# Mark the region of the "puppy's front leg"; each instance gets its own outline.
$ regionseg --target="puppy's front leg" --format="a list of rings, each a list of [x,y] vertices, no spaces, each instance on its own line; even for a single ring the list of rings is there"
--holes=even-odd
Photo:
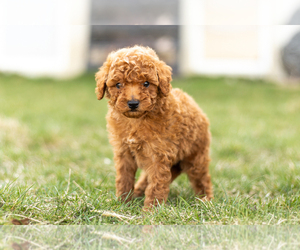
[[[121,153],[119,152],[121,151],[115,151],[115,157],[114,157],[116,172],[116,195],[122,199],[120,200],[124,200],[128,201],[131,200],[133,192],[135,179],[135,175],[137,170],[137,166],[135,161],[132,156],[129,150],[127,150]]]
[[[147,174],[148,185],[145,191],[145,195],[144,210],[148,210],[149,207],[150,209],[153,205],[155,206],[164,202],[166,202],[169,192],[169,187],[171,180],[171,174],[170,167],[167,166],[158,162],[154,163],[146,168],[145,170]]]

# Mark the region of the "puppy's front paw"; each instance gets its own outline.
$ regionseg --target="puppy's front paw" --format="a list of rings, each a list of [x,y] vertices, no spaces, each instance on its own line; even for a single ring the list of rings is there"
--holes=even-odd
[[[154,212],[156,207],[153,205],[147,205],[149,206],[144,205],[142,209],[143,212],[148,213]]]

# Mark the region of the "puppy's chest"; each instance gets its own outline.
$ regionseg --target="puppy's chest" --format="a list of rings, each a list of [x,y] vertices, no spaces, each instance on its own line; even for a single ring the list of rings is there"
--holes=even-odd
[[[123,137],[122,142],[128,146],[130,150],[133,154],[149,154],[149,150],[150,152],[152,147],[151,145],[154,143],[158,143],[157,142],[159,136],[157,132],[152,130],[151,128],[141,125],[140,126],[132,127],[128,127],[124,130],[123,131]]]
[[[139,131],[131,131],[126,133],[124,133],[123,143],[127,145],[129,145],[128,146],[132,152],[139,151],[141,151],[146,145],[149,140],[148,136],[142,133],[139,133]]]

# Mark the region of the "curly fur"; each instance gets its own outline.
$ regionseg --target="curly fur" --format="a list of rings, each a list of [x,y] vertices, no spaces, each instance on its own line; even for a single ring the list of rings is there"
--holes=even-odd
[[[209,171],[209,149],[210,141],[209,122],[206,116],[190,96],[178,89],[171,89],[172,72],[171,68],[161,61],[151,48],[139,46],[124,48],[109,54],[107,60],[96,74],[97,87],[95,91],[99,100],[105,96],[109,99],[108,103],[107,126],[111,143],[114,149],[114,158],[116,170],[116,192],[118,197],[129,200],[134,196],[140,196],[145,193],[146,198],[144,204],[145,209],[166,201],[168,196],[170,183],[183,171],[187,174],[196,194],[202,198],[211,199],[213,195]],[[132,111],[128,106],[129,100],[137,100],[141,103],[136,110]],[[135,185],[135,175],[138,167],[144,171]],[[142,84],[146,81],[151,84],[148,88]],[[118,89],[116,83],[120,83]]]

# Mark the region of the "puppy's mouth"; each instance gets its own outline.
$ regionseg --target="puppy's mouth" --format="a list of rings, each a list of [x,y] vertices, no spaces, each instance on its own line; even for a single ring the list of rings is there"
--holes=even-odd
[[[143,116],[146,112],[146,111],[130,110],[131,111],[127,111],[123,113],[126,117],[131,118],[139,118]]]

